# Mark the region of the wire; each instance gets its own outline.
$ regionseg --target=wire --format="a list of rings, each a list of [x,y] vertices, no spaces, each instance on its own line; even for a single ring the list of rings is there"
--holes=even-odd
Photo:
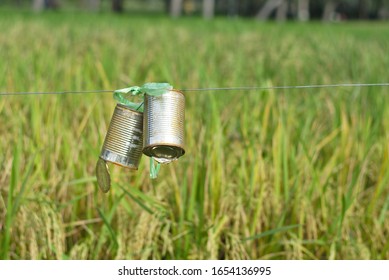
[[[389,86],[389,83],[374,83],[369,84],[338,84],[316,85],[309,85],[287,86],[275,86],[265,87],[261,86],[245,87],[236,87],[214,88],[200,88],[186,89],[182,89],[182,91],[208,91],[229,90],[262,90],[283,89],[298,89],[319,88],[324,88],[345,87],[384,87]]]
[[[216,88],[218,87],[210,88],[194,88],[180,89],[180,91],[184,91],[188,92],[192,91],[239,91],[262,90],[285,89],[303,89],[324,88],[347,87],[388,87],[389,83],[346,83],[342,84],[333,84],[311,85],[283,86],[257,86],[235,87],[224,87]],[[115,90],[97,90],[77,91],[67,90],[69,91],[45,92],[0,92],[0,96],[19,95],[46,95],[77,94],[100,93],[112,92]]]
[[[98,93],[113,92],[113,90],[94,90],[80,91],[76,91],[68,90],[70,91],[44,92],[0,92],[0,95],[6,95],[4,96],[11,95],[48,95],[53,94],[51,95],[70,94],[81,94],[94,93]]]

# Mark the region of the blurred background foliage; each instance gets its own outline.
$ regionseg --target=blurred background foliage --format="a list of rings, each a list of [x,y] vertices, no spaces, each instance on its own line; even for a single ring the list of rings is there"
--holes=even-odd
[[[292,90],[196,92],[186,92],[186,155],[176,162],[162,168],[157,180],[149,180],[149,162],[143,158],[137,173],[111,165],[113,185],[109,194],[98,191],[94,169],[115,104],[111,94],[2,96],[0,102],[0,258],[7,259],[389,259],[389,95],[386,87],[359,87]],[[373,82],[388,82],[389,56],[389,31],[387,22],[345,22],[333,24],[289,22],[282,24],[240,18],[235,15],[256,17],[269,1],[239,1],[253,4],[246,9],[233,5],[236,1],[216,1],[213,11],[218,16],[213,20],[202,20],[203,1],[188,7],[189,1],[181,2],[181,8],[162,1],[128,1],[123,2],[122,14],[110,12],[112,2],[102,0],[94,12],[79,11],[87,2],[60,1],[55,5],[44,3],[55,11],[42,11],[42,6],[31,12],[32,2],[9,2],[0,12],[0,92],[115,89],[152,82],[169,82],[177,88],[289,85]],[[344,14],[339,3],[327,19],[333,21],[360,16],[359,1],[339,1],[354,8]],[[310,0],[309,19],[320,19],[327,2]],[[307,20],[307,15],[298,17],[294,10],[298,2],[288,2],[287,18]],[[377,2],[369,1],[367,17],[378,18]],[[268,15],[277,20],[279,6]]]
[[[389,0],[319,0],[315,1],[311,0],[1,0],[0,5],[7,6],[12,6],[24,9],[31,9],[37,12],[47,9],[60,10],[86,10],[94,12],[111,11],[119,13],[128,12],[144,12],[165,13],[169,14],[173,17],[186,16],[200,16],[209,19],[215,16],[242,17],[253,17],[259,20],[275,19],[278,21],[293,20],[306,21],[312,19],[321,19],[327,21],[338,21],[352,19],[379,19],[384,20],[389,18]]]

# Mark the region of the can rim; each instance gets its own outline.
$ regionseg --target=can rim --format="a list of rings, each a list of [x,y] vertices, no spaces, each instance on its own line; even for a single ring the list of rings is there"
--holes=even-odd
[[[147,156],[151,157],[154,156],[150,153],[145,153],[148,152],[153,148],[157,146],[167,146],[180,148],[182,152],[180,156],[176,158],[178,158],[184,155],[185,154],[185,150],[183,146],[171,143],[159,143],[155,144],[151,144],[143,147],[142,152],[144,154]]]
[[[117,103],[116,107],[119,107],[125,110],[131,111],[132,113],[141,115],[142,116],[143,116],[143,112],[138,111],[126,106],[126,105],[119,103]]]
[[[178,89],[172,89],[168,91],[171,92],[176,92],[182,94],[185,98],[185,96],[184,92]]]
[[[131,166],[127,166],[119,163],[108,160],[100,156],[98,157],[109,163],[111,163],[118,166],[132,170],[138,170],[138,167]]]

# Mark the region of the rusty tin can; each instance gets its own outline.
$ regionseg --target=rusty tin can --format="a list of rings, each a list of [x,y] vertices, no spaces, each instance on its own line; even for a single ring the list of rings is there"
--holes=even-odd
[[[183,93],[173,89],[160,96],[145,95],[144,112],[144,124],[143,153],[161,163],[168,163],[177,159],[185,154],[184,145],[184,132],[185,110],[185,97]]]
[[[121,104],[117,104],[112,117],[109,127],[100,156],[104,160],[124,167],[137,170],[142,155],[143,133],[143,113],[131,109]]]

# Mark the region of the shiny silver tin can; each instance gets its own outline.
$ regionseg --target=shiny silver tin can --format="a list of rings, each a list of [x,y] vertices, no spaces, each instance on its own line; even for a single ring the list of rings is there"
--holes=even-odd
[[[142,155],[143,133],[143,113],[131,109],[121,104],[117,104],[112,117],[100,156],[103,160],[125,167],[137,170]]]
[[[185,153],[184,146],[184,132],[185,110],[185,98],[183,93],[173,89],[160,96],[155,96],[145,95],[144,114],[144,126],[143,153],[161,163],[168,163],[179,158]]]

